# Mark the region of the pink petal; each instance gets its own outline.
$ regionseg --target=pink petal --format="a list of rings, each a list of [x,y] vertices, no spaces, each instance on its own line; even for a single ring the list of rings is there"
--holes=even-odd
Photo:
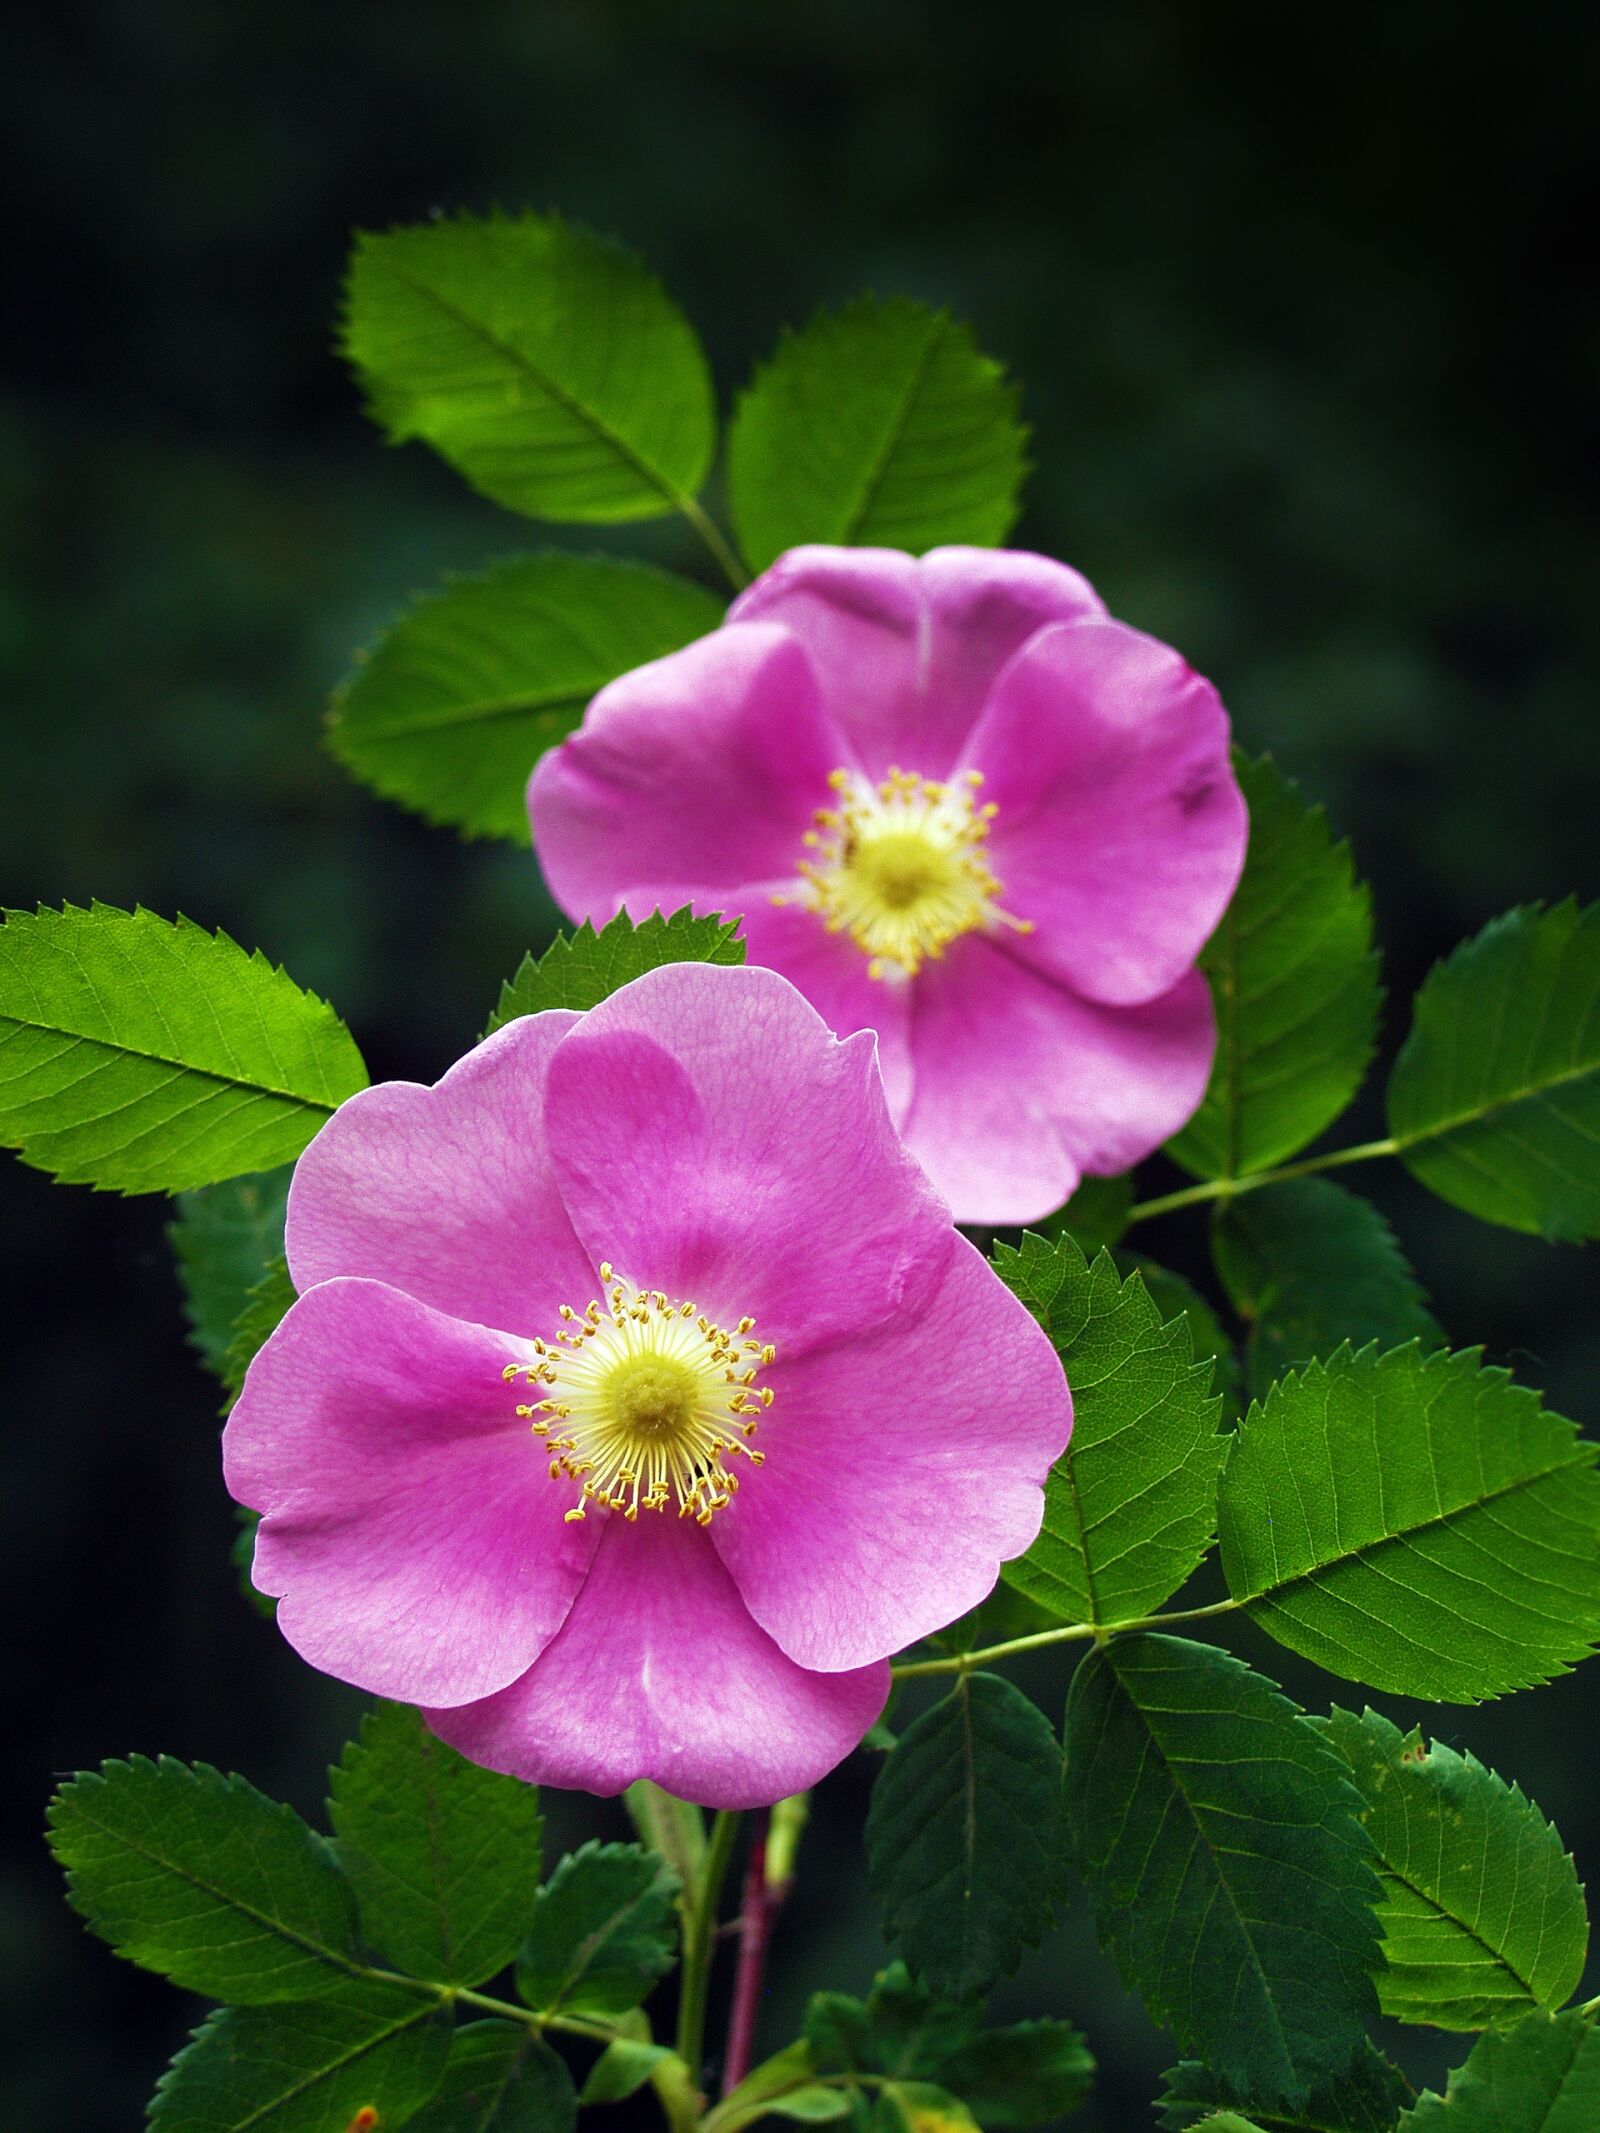
[[[1204,1094],[1216,1041],[1210,997],[1204,978],[1192,971],[1159,999],[1131,1008],[1106,1007],[1077,997],[980,934],[969,934],[918,973],[912,1032],[914,1095],[903,1136],[962,1222],[1014,1224],[1038,1220],[1065,1201],[1083,1172],[1113,1175],[1152,1152],[1189,1119]]]
[[[748,962],[775,970],[791,981],[839,1037],[864,1029],[876,1031],[879,1065],[891,1117],[899,1126],[911,1099],[910,1027],[912,987],[894,976],[874,980],[867,973],[868,957],[847,934],[829,932],[816,912],[792,902],[777,907],[771,900],[776,885],[764,886],[740,905]]]
[[[559,1195],[542,1127],[543,1090],[548,1064],[563,1035],[582,1018],[568,1011],[554,1011],[512,1022],[465,1056],[433,1087],[393,1082],[364,1090],[341,1107],[299,1159],[288,1200],[287,1252],[292,1278],[302,1292],[337,1275],[377,1278],[452,1316],[530,1333],[547,1329],[562,1302],[593,1289],[594,1271],[578,1245]]]
[[[999,680],[968,750],[967,763],[985,775],[982,799],[998,808],[988,844],[991,863],[1003,886],[1001,905],[1036,929],[1014,941],[1015,952],[1091,999],[1126,1005],[1166,993],[1191,966],[1227,906],[1242,868],[1247,833],[1246,810],[1229,762],[1229,722],[1215,690],[1167,646],[1111,620],[1090,619],[1042,631],[1024,648]]]
[[[585,1248],[633,1282],[690,1302],[726,1326],[753,1315],[759,1336],[790,1357],[817,1343],[917,1310],[941,1277],[954,1240],[949,1215],[893,1132],[868,1034],[839,1042],[793,986],[771,970],[679,964],[649,972],[596,1007],[553,1055],[546,1095],[546,1126],[566,1205]]]
[[[795,878],[815,811],[830,803],[829,775],[847,760],[847,746],[825,713],[807,654],[786,631],[764,626],[727,625],[682,650],[619,678],[596,696],[578,733],[540,760],[529,786],[529,806],[538,856],[552,893],[569,915],[601,922],[625,903],[633,910],[641,885],[688,884],[704,909],[723,909],[721,892],[754,881]]]
[[[223,1437],[225,1479],[235,1499],[263,1513],[252,1570],[257,1589],[280,1596],[278,1622],[289,1642],[314,1666],[371,1692],[412,1702],[453,1703],[484,1696],[518,1678],[561,1628],[593,1552],[598,1522],[564,1523],[573,1491],[549,1480],[546,1457],[514,1406],[527,1392],[501,1381],[505,1363],[533,1353],[527,1343],[447,1317],[378,1282],[339,1279],[303,1294],[253,1363]]]
[[[940,1290],[916,1319],[768,1371],[777,1396],[756,1435],[766,1460],[758,1470],[740,1469],[740,1492],[708,1528],[752,1615],[792,1659],[809,1668],[850,1668],[908,1645],[976,1606],[995,1585],[1000,1563],[1026,1551],[1041,1527],[1044,1479],[1071,1435],[1072,1405],[1060,1361],[1036,1322],[965,1239],[959,1240]]]
[[[821,681],[823,700],[851,739],[871,780],[880,780],[893,765],[939,780],[949,776],[996,675],[1035,631],[1047,624],[1104,611],[1097,596],[1080,574],[1050,559],[1021,552],[952,547],[932,551],[918,561],[895,550],[806,546],[788,552],[734,602],[733,618],[784,624],[803,642]]]
[[[809,1787],[846,1756],[879,1714],[888,1692],[888,1667],[881,1663],[850,1672],[811,1673],[789,1661],[749,1615],[705,1531],[693,1522],[649,1513],[633,1524],[614,1518],[605,1528],[588,1578],[563,1630],[526,1675],[494,1696],[462,1708],[426,1712],[433,1730],[475,1762],[535,1782],[613,1795],[640,1778],[649,1778],[680,1799],[722,1809],[764,1805]]]

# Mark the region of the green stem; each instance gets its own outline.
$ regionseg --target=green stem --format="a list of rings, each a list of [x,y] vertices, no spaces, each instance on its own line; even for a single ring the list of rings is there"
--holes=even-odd
[[[1331,1153],[1243,1176],[1210,1180],[1134,1205],[1126,1218],[1129,1225],[1185,1207],[1219,1199],[1226,1200],[1278,1182],[1296,1179],[1358,1162],[1395,1156],[1405,1144],[1397,1138],[1388,1138],[1336,1150]]]
[[[1231,1598],[1202,1607],[1151,1615],[1108,1624],[1076,1623],[1038,1632],[962,1654],[892,1667],[892,1677],[896,1680],[971,1671],[994,1660],[1069,1641],[1100,1640],[1136,1630],[1163,1629],[1171,1625],[1207,1619],[1236,1610],[1243,1603]]]
[[[748,574],[719,528],[693,496],[678,493],[675,498],[677,508],[699,535],[736,593],[750,583]]]
[[[694,2083],[700,2084],[711,1963],[720,1897],[733,1853],[740,1821],[739,1812],[722,1810],[714,1818],[691,1910],[685,1924],[676,2049]]]

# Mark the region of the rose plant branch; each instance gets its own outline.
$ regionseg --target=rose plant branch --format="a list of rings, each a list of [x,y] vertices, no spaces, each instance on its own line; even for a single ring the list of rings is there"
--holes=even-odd
[[[1100,1624],[1081,1622],[1062,1625],[966,1652],[926,1660],[895,1664],[890,1671],[894,1681],[949,1674],[964,1674],[999,1660],[1065,1642],[1096,1640],[1101,1642],[1119,1635],[1214,1618],[1237,1610],[1243,1603],[1231,1598],[1193,1609],[1169,1611],[1118,1622]]]

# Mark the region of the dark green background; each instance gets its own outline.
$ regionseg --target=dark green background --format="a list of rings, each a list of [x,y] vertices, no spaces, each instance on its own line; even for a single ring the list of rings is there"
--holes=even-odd
[[[1597,55],[1588,9],[1380,4],[1296,10],[1108,1],[1064,9],[813,0],[801,5],[395,4],[110,2],[38,9],[11,29],[6,232],[15,247],[0,448],[5,497],[0,897],[12,905],[98,895],[220,924],[334,998],[380,1075],[435,1076],[479,1030],[500,979],[554,924],[529,856],[433,834],[351,788],[317,744],[323,703],[353,651],[416,586],[542,536],[472,497],[420,450],[384,451],[329,351],[346,232],[463,206],[557,205],[642,247],[702,327],[725,395],[786,321],[870,287],[952,305],[1023,378],[1039,464],[1019,538],[1085,568],[1121,615],[1174,641],[1221,686],[1247,742],[1271,745],[1355,838],[1389,954],[1391,1051],[1427,962],[1510,902],[1600,887],[1593,482],[1598,311],[1587,272]],[[3,1542],[10,1649],[0,2004],[15,2030],[0,2073],[0,2124],[23,2133],[127,2129],[191,2009],[87,1940],[66,1912],[36,1833],[52,1773],[134,1748],[215,1759],[311,1806],[356,1700],[307,1672],[234,1594],[211,1396],[182,1345],[159,1205],[64,1191],[9,1163],[0,1177],[6,1305]],[[1372,1176],[1458,1341],[1477,1339],[1593,1425],[1595,1259],[1475,1226],[1392,1176]],[[861,1984],[876,1957],[856,1843],[865,1782],[858,1768],[824,1788],[807,1892],[784,1930],[769,2043],[811,1984]],[[1009,2012],[1072,2013],[1109,2067],[1086,2133],[1140,2126],[1167,2048],[1116,1986],[1080,1913],[1004,1997]],[[1527,1782],[1594,1872],[1600,1864],[1592,1674],[1440,1725]],[[1204,1268],[1198,1217],[1148,1239],[1175,1264]],[[650,553],[698,569],[688,538],[647,528]],[[1432,2071],[1455,2049],[1411,2036],[1410,2064]],[[614,1810],[574,1804],[569,1829],[614,1825]],[[1030,1684],[1055,1708],[1062,1670],[1042,1664]]]

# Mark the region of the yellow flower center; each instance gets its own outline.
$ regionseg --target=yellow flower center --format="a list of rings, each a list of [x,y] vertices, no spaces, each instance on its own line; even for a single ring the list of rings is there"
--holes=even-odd
[[[891,767],[888,777],[875,789],[856,773],[836,769],[829,782],[839,797],[838,806],[819,811],[805,841],[816,856],[801,861],[802,901],[822,916],[830,931],[845,931],[869,957],[868,975],[881,979],[891,967],[908,977],[962,934],[1001,923],[1025,934],[1032,926],[998,907],[1002,886],[989,867],[983,846],[997,809],[974,804],[982,775],[974,771],[949,784],[927,780]]]
[[[774,1347],[750,1338],[755,1321],[744,1317],[730,1334],[707,1319],[691,1302],[673,1302],[660,1291],[639,1291],[603,1263],[599,1271],[607,1301],[591,1301],[581,1314],[566,1304],[559,1311],[568,1329],[533,1343],[537,1361],[506,1366],[504,1377],[544,1386],[546,1397],[516,1410],[548,1444],[550,1478],[580,1483],[580,1497],[565,1518],[580,1521],[591,1501],[634,1521],[640,1510],[664,1511],[671,1505],[704,1525],[731,1500],[739,1481],[725,1462],[736,1456],[760,1466],[763,1456],[748,1444],[774,1392],[757,1384],[760,1372],[774,1360]]]

